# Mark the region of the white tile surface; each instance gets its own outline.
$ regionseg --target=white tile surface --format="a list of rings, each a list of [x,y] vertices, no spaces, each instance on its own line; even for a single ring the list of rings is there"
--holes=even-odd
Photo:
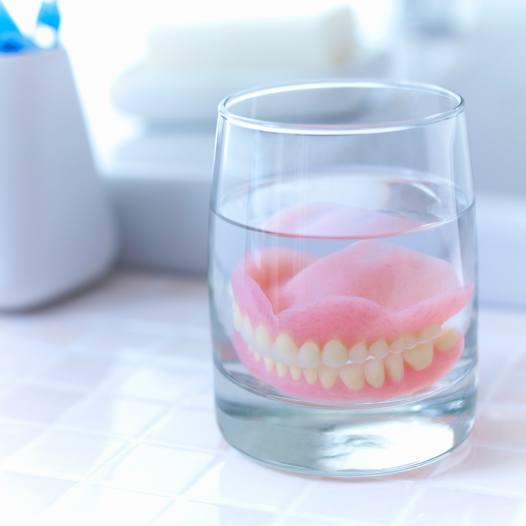
[[[149,326],[135,322],[126,324],[110,323],[106,325],[99,326],[77,343],[77,347],[92,354],[94,353],[101,357],[124,358],[134,359],[139,355],[143,355],[148,353],[163,341],[163,337],[155,330],[151,330]]]
[[[47,370],[40,375],[39,379],[44,381],[73,386],[79,389],[93,389],[109,381],[116,375],[133,369],[131,365],[116,358],[111,356],[98,355],[88,351],[82,352],[73,352],[56,362]]]
[[[74,309],[70,310],[69,305],[64,310],[59,306],[52,310],[36,311],[25,316],[9,316],[0,318],[0,334],[2,334],[2,340],[9,352],[7,356],[1,357],[4,363],[20,363],[24,372],[28,369],[28,364],[18,360],[19,357],[26,357],[20,349],[25,348],[34,350],[31,358],[35,359],[39,355],[53,358],[72,346],[77,340],[83,336],[86,326],[86,315],[77,316]],[[14,362],[10,360],[9,356],[15,360]],[[17,352],[12,351],[17,348]]]
[[[145,436],[145,440],[151,442],[156,442],[171,446],[179,446],[194,447],[212,450],[223,450],[227,448],[227,444],[222,437],[216,424],[214,413],[205,410],[181,407],[175,409],[165,418],[161,421]]]
[[[526,336],[526,312],[482,311],[480,338],[481,405],[473,439],[442,462],[414,472],[373,481],[339,482],[288,475],[257,465],[226,446],[215,425],[205,282],[177,279],[167,276],[120,272],[93,291],[29,316],[0,317],[0,524],[15,525],[18,519],[39,525],[35,514],[42,512],[42,524],[119,524],[128,525],[165,524],[187,525],[358,526],[435,526],[484,526],[497,516],[499,526],[520,526],[526,523]]]
[[[518,517],[521,507],[521,501],[513,498],[448,489],[438,488],[426,488],[416,499],[404,518],[403,524],[407,526],[494,526],[498,524],[513,524]]]
[[[69,478],[77,480],[83,477],[98,467],[125,446],[126,442],[122,440],[100,436],[93,436],[71,431],[55,429],[50,429],[23,448],[17,451],[5,460],[4,465],[7,469],[28,473],[40,474],[46,476],[51,476]]]
[[[31,521],[36,521],[36,515],[44,510],[75,484],[74,481],[27,475],[5,471],[0,473],[0,495],[2,496],[0,508],[0,523],[9,525],[26,523],[30,525]]]
[[[45,428],[41,426],[35,426],[22,423],[10,422],[0,422],[0,461],[17,450],[22,448],[41,434],[42,434]]]
[[[475,424],[473,435],[473,441],[482,445],[497,446],[503,448],[517,449],[526,452],[526,403],[516,405],[490,404],[479,415]]]
[[[209,331],[203,331],[203,325],[187,325],[185,326],[180,326],[165,338],[161,344],[155,348],[156,355],[159,359],[176,361],[177,363],[200,364],[204,361],[208,362],[211,355],[211,337]]]
[[[109,483],[114,486],[127,489],[167,495],[175,495],[182,491],[188,486],[215,460],[212,454],[192,451],[178,450],[170,448],[143,444],[134,448],[122,456],[109,463],[96,475],[96,479]]]
[[[168,507],[168,509],[154,522],[152,526],[257,526],[271,526],[275,517],[268,513],[247,509],[234,508],[230,506],[220,506],[204,503],[186,501],[181,499]]]
[[[80,525],[84,526],[105,525],[140,526],[152,520],[166,505],[169,499],[158,495],[150,495],[116,489],[94,484],[82,484],[75,487],[52,505],[42,516],[42,522],[51,525]]]
[[[405,508],[415,492],[414,483],[401,481],[393,482],[383,482],[369,481],[360,483],[344,481],[323,481],[315,482],[296,505],[293,511],[305,513],[323,518],[328,517],[348,521],[364,522],[381,525],[391,524]]]
[[[8,382],[33,375],[38,371],[63,353],[63,349],[42,342],[23,339],[23,333],[14,334],[12,339],[7,335],[2,337],[2,341],[3,347],[1,357],[0,380]],[[0,335],[2,330],[0,323]]]
[[[203,383],[203,377],[199,372],[193,369],[173,366],[168,366],[161,364],[152,363],[137,365],[133,370],[127,371],[115,379],[109,390],[115,393],[149,399],[171,402],[186,394],[197,390]]]
[[[206,410],[213,412],[215,409],[215,403],[212,374],[206,376],[206,383],[199,389],[192,393],[192,396],[184,397],[180,400],[180,404],[185,407]]]
[[[37,422],[52,422],[81,399],[83,394],[78,392],[38,386],[27,385],[23,385],[0,399],[0,417],[16,418],[22,421]]]
[[[526,498],[526,452],[513,451],[505,449],[475,445],[470,448],[469,455],[461,463],[457,463],[453,466],[449,465],[448,458],[438,465],[436,475],[433,479],[433,483],[437,483],[443,486],[461,488],[507,496],[515,496],[522,499]]]
[[[102,394],[98,394],[82,401],[73,407],[57,420],[56,425],[70,427],[82,430],[127,436],[137,436],[160,418],[168,410],[166,405],[150,401],[145,401],[118,396],[110,396]]]
[[[189,491],[189,496],[194,499],[217,503],[228,503],[233,505],[252,506],[275,510],[280,510],[290,505],[300,494],[307,484],[307,479],[264,468],[238,455],[234,455],[227,458],[210,469]]]
[[[480,342],[479,351],[479,358],[478,369],[479,381],[478,396],[480,405],[487,402],[490,397],[493,397],[498,384],[502,382],[502,376],[506,374],[509,368],[513,357],[506,354],[508,346],[511,342],[508,336],[508,343],[503,343],[503,338],[497,336],[492,339],[488,338]],[[496,360],[495,355],[503,355],[502,359]]]
[[[334,519],[334,520],[324,518],[322,519],[318,517],[314,518],[307,518],[304,516],[292,515],[280,517],[272,526],[367,526],[362,522],[358,522],[346,520],[343,521]]]
[[[526,407],[526,388],[525,390],[526,376],[522,373],[518,373],[516,368],[512,366],[512,369],[499,380],[493,390],[490,400],[492,402],[498,403],[509,407],[518,406],[518,409],[524,410]]]

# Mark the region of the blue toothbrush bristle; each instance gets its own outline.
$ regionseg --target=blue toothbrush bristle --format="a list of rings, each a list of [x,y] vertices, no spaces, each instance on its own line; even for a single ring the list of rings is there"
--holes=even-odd
[[[45,25],[57,31],[59,29],[61,21],[61,17],[59,9],[56,1],[44,1],[41,5],[38,15],[37,20],[37,25]]]
[[[1,0],[0,1],[0,53],[12,53],[21,51],[35,47],[32,41],[22,34],[19,28],[9,13]]]

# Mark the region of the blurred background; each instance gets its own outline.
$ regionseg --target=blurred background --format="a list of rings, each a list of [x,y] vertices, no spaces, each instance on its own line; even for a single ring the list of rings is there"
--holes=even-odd
[[[195,273],[205,272],[207,215],[217,102],[224,96],[249,87],[308,78],[341,77],[368,77],[412,80],[439,84],[459,92],[466,98],[473,171],[479,198],[482,274],[498,265],[506,265],[511,275],[526,261],[526,204],[526,160],[523,153],[526,142],[526,72],[523,30],[526,23],[526,6],[519,0],[268,0],[264,2],[198,0],[181,4],[159,0],[146,3],[117,0],[64,0],[60,5],[63,21],[60,38],[70,55],[98,171],[102,175],[116,213],[120,240],[119,263],[129,266]],[[504,282],[483,281],[482,297],[488,301],[523,304],[526,290],[503,277]],[[21,27],[31,29],[40,1],[4,1]],[[511,262],[502,258],[512,247],[517,255]]]

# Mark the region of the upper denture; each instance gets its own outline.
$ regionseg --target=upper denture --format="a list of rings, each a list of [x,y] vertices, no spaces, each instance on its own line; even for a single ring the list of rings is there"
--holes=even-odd
[[[267,250],[248,256],[239,263],[233,274],[232,283],[235,298],[254,326],[263,325],[270,331],[272,340],[281,332],[285,332],[299,344],[311,340],[324,343],[332,339],[341,339],[350,346],[361,341],[373,342],[378,339],[391,341],[401,337],[409,338],[425,329],[431,331],[459,311],[469,300],[473,288],[460,284],[452,266],[443,260],[383,242],[367,240],[358,242],[346,249],[317,259],[302,252],[278,249]],[[429,333],[428,338],[439,335]]]

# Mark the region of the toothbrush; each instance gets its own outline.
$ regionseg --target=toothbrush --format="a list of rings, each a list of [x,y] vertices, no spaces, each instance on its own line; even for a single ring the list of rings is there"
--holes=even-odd
[[[41,5],[37,18],[37,25],[44,25],[49,27],[55,30],[56,33],[60,29],[61,17],[57,2],[56,0],[44,0]]]
[[[58,43],[58,33],[61,22],[61,17],[56,0],[44,0],[41,4],[37,19],[35,32],[33,41],[40,47],[47,49],[55,47]]]
[[[17,52],[34,47],[31,41],[23,35],[2,1],[0,0],[0,53],[8,53]]]

